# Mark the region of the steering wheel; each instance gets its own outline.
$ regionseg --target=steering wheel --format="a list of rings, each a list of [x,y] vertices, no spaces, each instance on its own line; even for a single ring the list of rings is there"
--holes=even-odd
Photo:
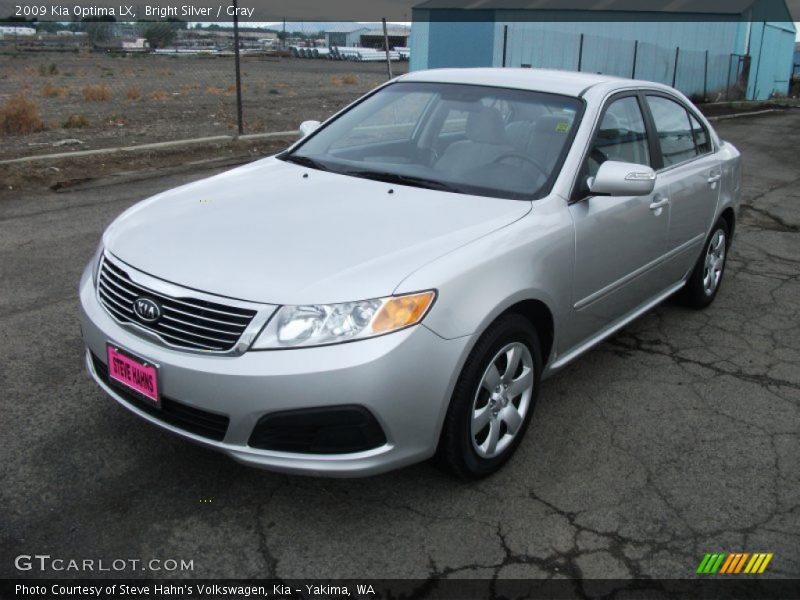
[[[519,152],[512,151],[501,154],[489,164],[496,164],[508,159],[518,159],[533,166],[546,178],[548,173],[546,168],[535,159]]]

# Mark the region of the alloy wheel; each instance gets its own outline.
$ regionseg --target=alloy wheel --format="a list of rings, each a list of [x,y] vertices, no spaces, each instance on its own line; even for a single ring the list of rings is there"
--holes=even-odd
[[[703,283],[704,292],[709,296],[713,295],[717,288],[721,279],[725,262],[726,250],[726,237],[723,229],[718,229],[714,234],[708,246],[704,264]]]
[[[490,459],[499,456],[512,442],[521,428],[530,406],[534,383],[534,362],[530,351],[527,346],[519,342],[513,342],[505,346],[497,353],[487,366],[473,400],[470,433],[473,448],[480,457]]]

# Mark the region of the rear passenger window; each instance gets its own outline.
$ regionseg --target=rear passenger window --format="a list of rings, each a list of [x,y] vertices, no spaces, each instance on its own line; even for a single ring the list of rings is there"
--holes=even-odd
[[[647,99],[654,121],[665,167],[681,163],[694,158],[697,154],[694,135],[687,110],[678,103],[663,97],[655,96],[648,96]]]
[[[690,112],[689,115],[696,148],[699,154],[706,154],[712,152],[712,146],[708,131]]]

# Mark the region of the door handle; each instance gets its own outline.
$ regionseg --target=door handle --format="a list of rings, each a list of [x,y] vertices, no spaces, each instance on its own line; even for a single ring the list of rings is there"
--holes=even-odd
[[[711,174],[708,178],[708,180],[707,180],[709,184],[713,184],[721,180],[722,176],[720,172],[715,174]]]
[[[657,201],[650,204],[649,206],[650,210],[656,211],[668,205],[669,204],[669,200],[668,198],[664,198],[662,199]]]

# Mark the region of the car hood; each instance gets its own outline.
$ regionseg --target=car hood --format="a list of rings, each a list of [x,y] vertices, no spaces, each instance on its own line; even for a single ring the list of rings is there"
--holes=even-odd
[[[531,208],[530,202],[463,195],[390,184],[305,168],[273,158],[269,158],[159,194],[128,209],[108,228],[103,240],[109,253],[147,274],[190,288],[249,301],[285,304],[344,302],[390,295],[404,278],[423,265],[467,243],[523,217]]]

